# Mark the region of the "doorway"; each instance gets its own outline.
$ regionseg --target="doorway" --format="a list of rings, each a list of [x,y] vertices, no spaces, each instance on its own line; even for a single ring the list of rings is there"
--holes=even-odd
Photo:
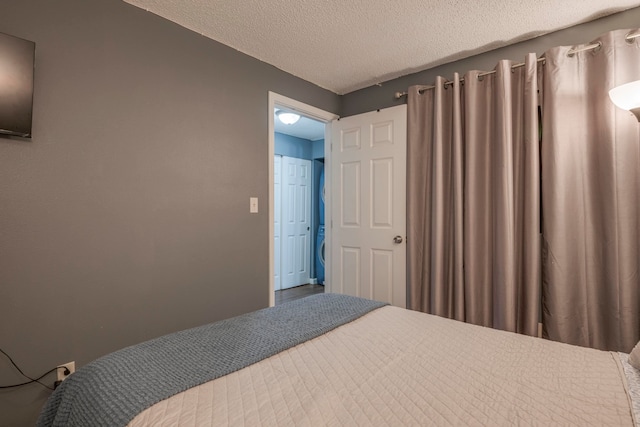
[[[269,291],[269,303],[272,307],[275,303],[275,289],[284,282],[286,272],[283,268],[278,269],[285,254],[281,245],[285,238],[283,231],[282,212],[285,208],[277,203],[279,197],[285,191],[280,191],[280,195],[275,184],[277,180],[284,181],[284,163],[289,162],[288,170],[302,172],[306,169],[314,189],[315,197],[311,196],[311,205],[307,213],[310,219],[310,225],[298,226],[297,235],[302,236],[301,231],[309,231],[308,238],[308,253],[300,249],[304,237],[298,238],[298,248],[294,247],[285,250],[293,250],[293,255],[299,257],[299,262],[293,266],[299,270],[304,270],[305,264],[308,269],[309,279],[317,279],[315,262],[320,206],[317,188],[320,167],[324,165],[330,145],[330,122],[339,116],[269,91],[269,219],[270,247],[269,256],[270,268]],[[278,151],[282,154],[281,148],[276,151],[276,126],[281,127],[276,121],[275,109],[296,113],[306,120],[316,122],[324,128],[321,132],[324,143],[320,149],[309,146],[297,146],[289,144],[292,151],[285,153],[294,155],[277,157]],[[305,184],[300,182],[298,173],[293,187],[297,186],[299,193],[304,193]],[[308,163],[285,160],[286,157],[305,160],[304,157],[311,157]],[[327,195],[330,190],[330,180],[328,176],[326,181]],[[289,143],[298,136],[289,135]],[[276,169],[279,165],[281,173],[276,176]]]

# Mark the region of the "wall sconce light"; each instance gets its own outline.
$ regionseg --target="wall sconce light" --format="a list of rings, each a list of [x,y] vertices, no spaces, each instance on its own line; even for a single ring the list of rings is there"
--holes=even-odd
[[[282,110],[277,110],[276,115],[281,122],[287,125],[291,125],[296,123],[300,118],[300,115]]]
[[[630,111],[640,123],[640,80],[621,85],[610,90],[609,95],[613,103],[619,108]]]

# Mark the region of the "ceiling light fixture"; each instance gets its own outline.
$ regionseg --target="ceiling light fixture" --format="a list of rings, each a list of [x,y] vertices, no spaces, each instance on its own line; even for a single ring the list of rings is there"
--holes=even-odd
[[[621,85],[610,90],[609,93],[611,100],[616,106],[622,109],[630,111],[640,123],[640,80],[636,81]]]
[[[287,125],[291,125],[296,123],[300,119],[300,115],[282,110],[276,111],[276,115],[281,122]]]

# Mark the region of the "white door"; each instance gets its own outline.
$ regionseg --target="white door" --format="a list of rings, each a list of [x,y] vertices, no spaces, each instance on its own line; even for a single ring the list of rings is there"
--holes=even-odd
[[[281,290],[281,237],[282,195],[282,156],[276,155],[274,158],[274,290]]]
[[[386,302],[406,308],[406,104],[386,109],[345,118],[332,122],[331,183],[331,264],[330,291]]]
[[[311,161],[283,156],[282,162],[282,248],[281,289],[284,289],[309,283],[310,279],[311,221]]]

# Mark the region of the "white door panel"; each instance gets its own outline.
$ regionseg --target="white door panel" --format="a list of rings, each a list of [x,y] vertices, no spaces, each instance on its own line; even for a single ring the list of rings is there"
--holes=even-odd
[[[282,229],[284,246],[282,252],[283,260],[281,274],[281,289],[284,289],[309,283],[310,277],[310,255],[311,233],[310,229],[311,223],[310,213],[311,199],[311,161],[283,156],[282,160],[284,173],[282,177],[283,193],[282,202],[283,206]]]
[[[403,308],[406,304],[406,105],[402,105],[378,111],[345,118],[332,123],[332,149],[331,156],[332,180],[332,225],[331,229],[332,249],[331,291],[383,301]],[[394,242],[396,236],[402,237],[402,243]]]
[[[281,209],[282,205],[282,156],[275,155],[274,158],[274,290],[281,290],[281,262],[282,264],[281,251],[282,244],[281,237],[281,219],[282,213]]]

